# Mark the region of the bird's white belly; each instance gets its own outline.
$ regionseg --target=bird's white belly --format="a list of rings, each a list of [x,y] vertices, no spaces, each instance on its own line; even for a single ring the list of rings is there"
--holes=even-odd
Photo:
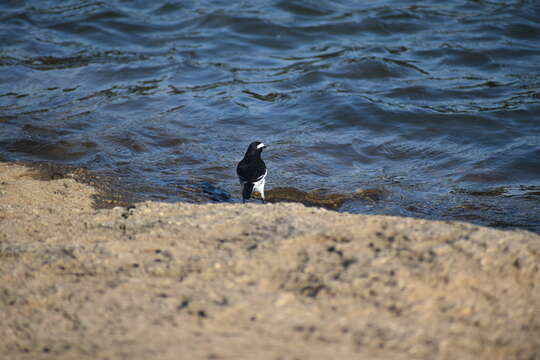
[[[265,175],[262,179],[254,183],[254,190],[255,190],[260,193],[260,194],[264,196],[264,191],[265,179]]]
[[[259,193],[264,200],[265,196],[264,191],[265,182],[265,178],[267,174],[267,171],[265,171],[264,175],[261,176],[260,180],[257,181],[252,184],[254,184],[253,189]]]

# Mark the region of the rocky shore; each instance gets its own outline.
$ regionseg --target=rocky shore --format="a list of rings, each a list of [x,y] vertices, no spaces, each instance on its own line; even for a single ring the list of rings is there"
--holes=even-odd
[[[147,202],[109,209],[96,209],[96,201],[102,201],[99,188],[80,183],[80,174],[66,171],[45,180],[42,171],[15,164],[0,163],[0,357],[10,359],[211,359],[540,359],[540,236],[526,231],[503,231],[466,224],[381,216],[350,215],[292,203],[260,204],[215,204],[203,205]]]

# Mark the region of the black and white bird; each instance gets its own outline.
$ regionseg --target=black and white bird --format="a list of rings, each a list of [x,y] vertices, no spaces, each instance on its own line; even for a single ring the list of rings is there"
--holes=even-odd
[[[242,193],[243,203],[250,199],[253,189],[260,193],[263,203],[265,202],[264,191],[265,179],[267,172],[266,166],[261,157],[262,150],[266,147],[264,143],[260,142],[252,142],[248,147],[243,159],[237,164],[237,173],[240,182]]]

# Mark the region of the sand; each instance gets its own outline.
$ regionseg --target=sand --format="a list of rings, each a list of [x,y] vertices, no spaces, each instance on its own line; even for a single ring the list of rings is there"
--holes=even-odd
[[[104,200],[99,188],[81,183],[80,171],[63,171],[57,176],[43,176],[43,172],[17,164],[0,163],[0,358],[11,359],[389,359],[540,359],[540,236],[527,231],[503,231],[456,222],[431,221],[394,217],[345,214],[291,203],[265,204],[196,204],[146,202],[109,209],[97,209],[97,202]]]

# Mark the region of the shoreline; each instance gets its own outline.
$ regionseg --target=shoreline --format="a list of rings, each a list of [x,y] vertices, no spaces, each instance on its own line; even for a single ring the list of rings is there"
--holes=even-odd
[[[530,359],[540,356],[540,235],[521,230],[499,230],[458,222],[433,221],[386,216],[345,214],[291,203],[259,204],[207,204],[132,202],[122,194],[114,200],[115,186],[94,184],[84,170],[43,165],[30,168],[11,163],[0,163],[0,308],[0,350],[11,359],[159,358],[224,359],[325,359],[337,355],[345,358],[418,359]]]

